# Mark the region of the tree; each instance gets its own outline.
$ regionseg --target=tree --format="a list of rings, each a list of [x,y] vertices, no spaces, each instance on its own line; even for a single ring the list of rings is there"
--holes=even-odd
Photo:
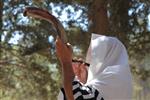
[[[106,35],[110,34],[108,33],[109,31],[109,25],[107,13],[107,4],[108,2],[104,0],[95,0],[89,4],[88,9],[88,16],[89,22],[90,20],[92,24],[90,26],[90,30],[88,30],[92,33],[102,34]]]

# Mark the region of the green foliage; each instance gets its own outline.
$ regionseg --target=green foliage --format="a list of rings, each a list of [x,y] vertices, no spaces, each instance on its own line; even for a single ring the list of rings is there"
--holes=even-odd
[[[57,97],[57,92],[59,88],[59,79],[60,77],[58,72],[59,72],[56,64],[51,64],[48,59],[48,58],[41,55],[37,54],[36,53],[31,56],[20,56],[16,50],[17,50],[17,47],[10,48],[10,49],[3,47],[2,46],[1,53],[2,53],[0,63],[0,79],[1,77],[0,86],[0,92],[1,92],[0,96],[1,100],[19,100],[25,98],[23,99],[34,100],[32,99],[39,100],[43,100],[41,99],[47,100],[51,100],[52,98],[57,99],[53,97],[53,96]]]

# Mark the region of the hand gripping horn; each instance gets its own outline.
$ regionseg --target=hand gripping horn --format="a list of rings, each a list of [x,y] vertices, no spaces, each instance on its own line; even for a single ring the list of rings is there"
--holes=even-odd
[[[34,18],[37,18],[45,20],[49,22],[53,25],[56,30],[57,37],[58,36],[59,36],[61,40],[65,43],[67,43],[67,39],[65,30],[63,26],[57,18],[51,14],[46,10],[40,9],[41,8],[31,7],[26,7],[23,14],[25,16],[30,16]]]

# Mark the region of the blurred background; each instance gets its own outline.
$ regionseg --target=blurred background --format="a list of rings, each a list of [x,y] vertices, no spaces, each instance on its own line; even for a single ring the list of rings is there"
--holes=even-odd
[[[74,57],[82,57],[84,60],[86,53],[90,40],[91,33],[103,34],[118,37],[125,45],[128,51],[129,56],[129,60],[134,82],[133,83],[134,88],[133,95],[133,100],[149,100],[150,96],[150,31],[150,0],[0,0],[0,100],[56,100],[56,99],[61,83],[60,65],[56,56],[55,51],[55,47],[54,43],[55,39],[54,30],[52,27],[52,25],[45,21],[29,18],[23,16],[23,12],[26,6],[32,6],[41,8],[47,10],[59,19],[65,28],[67,33],[68,41],[73,45]]]

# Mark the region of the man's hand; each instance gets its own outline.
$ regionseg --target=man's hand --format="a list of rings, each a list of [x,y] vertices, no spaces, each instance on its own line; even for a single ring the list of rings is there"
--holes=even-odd
[[[72,66],[75,74],[80,81],[81,83],[85,84],[87,80],[88,70],[88,68],[87,63],[86,65],[82,59],[80,59],[76,60],[78,59],[74,60],[74,62],[72,62]],[[75,63],[75,61],[76,61],[76,62]]]
[[[56,52],[57,56],[59,59],[61,63],[62,64],[67,63],[71,63],[72,61],[72,48],[70,44],[68,42],[67,44],[63,43],[61,39],[58,37],[57,36],[56,43]]]

